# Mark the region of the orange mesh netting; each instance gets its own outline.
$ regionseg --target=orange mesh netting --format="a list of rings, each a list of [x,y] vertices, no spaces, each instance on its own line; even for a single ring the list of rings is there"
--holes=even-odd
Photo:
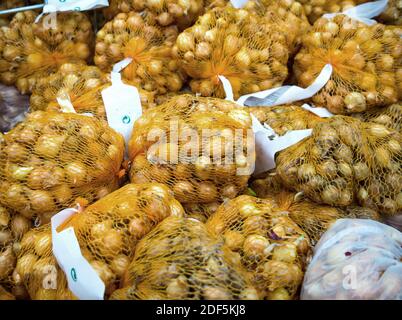
[[[326,121],[324,118],[322,118],[315,114],[296,105],[282,105],[284,106],[268,107],[250,107],[249,110],[260,122],[265,123],[271,127],[277,134],[282,135],[286,134],[287,131],[294,130],[300,130],[313,128],[319,123]]]
[[[216,8],[199,17],[195,25],[187,29],[178,36],[174,50],[175,54],[182,62],[182,66],[186,73],[192,78],[190,82],[191,90],[204,96],[225,97],[224,91],[218,76],[223,75],[230,81],[235,98],[245,94],[280,86],[288,75],[287,66],[289,51],[287,47],[285,34],[278,25],[265,20],[261,17],[247,11],[228,7],[224,8]]]
[[[373,107],[389,105],[398,101],[398,97],[402,91],[402,40],[397,31],[380,24],[368,26],[344,15],[339,15],[331,19],[320,18],[314,25],[312,30],[303,37],[302,48],[295,58],[294,71],[298,84],[305,87],[311,84],[319,74],[324,66],[329,63],[333,66],[333,72],[331,78],[327,83],[311,100],[317,105],[326,107],[332,112],[338,114],[361,112]]]
[[[30,106],[31,110],[38,110],[59,111],[63,108],[58,103],[57,98],[62,98],[67,94],[76,112],[81,113],[91,113],[98,118],[106,119],[106,114],[102,97],[102,91],[110,85],[110,76],[102,72],[95,66],[85,66],[68,63],[62,65],[58,72],[39,80],[31,95]],[[154,99],[154,93],[139,89],[143,110],[155,106]],[[130,84],[129,80],[124,82]]]
[[[200,14],[202,14],[204,10],[204,0],[156,0],[110,0],[109,2],[110,6],[103,11],[107,19],[112,19],[117,14],[121,12],[128,13],[131,11],[135,11],[143,13],[145,12],[149,20],[157,22],[161,26],[173,25],[172,24],[176,25],[181,29],[185,28],[192,25]]]
[[[400,102],[381,109],[377,109],[361,113],[355,114],[354,116],[362,121],[366,121],[373,122],[384,125],[388,128],[401,132],[402,128],[402,106]]]
[[[182,216],[184,212],[182,207],[173,197],[172,193],[167,187],[160,184],[152,183],[148,184],[129,184],[110,194],[68,219],[58,228],[59,232],[69,227],[73,227],[83,255],[92,266],[105,284],[106,289],[105,293],[106,297],[119,287],[122,278],[128,266],[132,259],[137,242],[160,222],[169,216]],[[34,229],[27,233],[22,240],[14,277],[25,285],[32,299],[75,299],[74,295],[68,289],[64,273],[58,266],[52,252],[52,242],[50,224]]]
[[[307,236],[285,213],[280,211],[274,201],[242,195],[221,205],[217,212],[208,219],[206,226],[213,234],[223,236],[226,245],[235,252],[242,265],[252,274],[252,280],[262,298],[271,300],[282,299],[286,300],[295,298],[303,277],[303,273],[306,261],[310,251],[310,245]]]
[[[313,128],[313,135],[280,152],[276,160],[278,173],[284,185],[299,192],[301,191],[317,203],[323,203],[335,206],[347,206],[357,202],[364,207],[368,207],[385,214],[395,214],[402,209],[401,176],[401,162],[402,152],[401,148],[402,138],[398,131],[393,131],[380,124],[369,122],[364,122],[350,117],[340,116],[335,116]]]
[[[171,217],[166,219],[138,243],[134,258],[130,264],[123,284],[123,288],[113,293],[111,299],[132,300],[153,300],[157,299],[200,300],[259,299],[257,293],[251,284],[247,273],[239,263],[237,255],[224,246],[221,241],[213,236],[206,228],[204,224],[195,219]]]
[[[50,216],[67,207],[74,205],[77,201],[81,203],[91,203],[118,188],[119,174],[123,158],[124,142],[122,136],[109,127],[106,123],[90,117],[69,113],[61,113],[37,111],[28,115],[26,119],[5,135],[3,140],[0,144],[0,204],[30,218],[35,215],[41,215],[42,223],[49,220]]]
[[[13,18],[8,27],[3,27],[0,31],[0,81],[8,85],[16,84],[17,88],[23,93],[27,93],[31,92],[37,80],[54,72],[58,69],[61,64],[68,62],[74,62],[83,63],[90,58],[93,34],[91,23],[85,14],[79,12],[63,13],[57,13],[56,25],[52,25],[52,22],[47,20],[48,16],[44,15],[38,23],[34,23],[37,13],[30,11],[17,13]]]
[[[178,32],[176,27],[159,27],[147,21],[141,14],[135,12],[131,12],[127,14],[123,13],[118,14],[113,20],[107,23],[97,34],[96,45],[95,64],[104,71],[110,72],[114,64],[126,58],[132,58],[133,61],[122,71],[123,78],[132,81],[135,86],[150,91],[157,91],[160,95],[170,91],[175,92],[180,90],[183,84],[184,76],[179,70],[178,60],[173,58],[172,53],[172,46],[177,36]]]
[[[166,103],[144,113],[142,117],[137,120],[129,143],[129,157],[132,162],[130,173],[130,178],[132,182],[154,181],[166,184],[173,190],[177,199],[183,203],[210,203],[236,197],[246,186],[255,160],[254,139],[251,129],[251,117],[246,108],[240,107],[232,102],[220,99],[196,97],[189,95],[180,95],[172,98]],[[177,135],[178,139],[173,138]]]

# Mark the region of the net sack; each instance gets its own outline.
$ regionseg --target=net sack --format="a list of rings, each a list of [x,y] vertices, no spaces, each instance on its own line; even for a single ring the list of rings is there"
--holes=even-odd
[[[252,281],[262,298],[272,300],[287,300],[295,298],[303,278],[304,267],[310,250],[309,238],[285,213],[280,211],[274,201],[262,199],[250,196],[242,195],[221,205],[215,214],[208,219],[206,226],[215,235],[222,236],[227,246],[236,253],[241,263],[252,275]]]
[[[184,212],[182,207],[173,197],[172,193],[167,187],[160,184],[152,183],[148,184],[128,184],[103,198],[65,221],[57,230],[59,232],[73,226],[83,256],[91,265],[105,284],[105,296],[107,297],[120,286],[120,282],[133,256],[138,241],[164,219],[170,216],[182,216]],[[52,253],[51,225],[46,225],[32,230],[23,237],[21,244],[21,251],[18,258],[15,274],[15,278],[24,283],[32,299],[36,300],[65,299],[77,299],[68,288],[65,276]]]
[[[34,22],[37,16],[37,12],[29,11],[17,13],[8,26],[0,29],[0,81],[7,85],[16,85],[20,92],[24,93],[30,93],[36,84],[37,80],[54,72],[64,63],[68,62],[85,63],[89,58],[91,54],[91,48],[93,37],[92,26],[86,15],[80,12],[58,13],[56,21],[48,21],[49,15],[43,16],[38,23]]]
[[[0,132],[6,132],[12,129],[17,123],[21,121],[25,118],[25,114],[28,110],[29,106],[29,97],[20,94],[16,88],[11,86],[7,86],[0,84]]]
[[[395,229],[375,221],[355,219],[341,219],[336,222],[324,235],[315,248],[314,256],[306,272],[301,293],[301,299],[306,300],[314,299],[359,300],[383,300],[402,299],[402,234]]]
[[[371,110],[366,112],[355,114],[354,117],[366,122],[372,122],[380,124],[390,129],[401,132],[402,128],[402,104],[400,103],[394,104],[384,108]]]
[[[283,106],[267,107],[250,107],[249,110],[260,122],[269,126],[279,135],[283,135],[292,130],[297,130],[312,129],[319,123],[326,121],[326,120],[311,112],[302,108],[297,105],[281,105]]]
[[[250,282],[247,273],[238,262],[237,256],[226,247],[206,229],[204,224],[195,219],[171,217],[162,222],[138,243],[134,258],[128,268],[122,289],[115,291],[111,298],[118,300],[165,300],[169,299],[184,300],[216,300],[249,299],[254,300],[259,298],[255,289]]]
[[[0,301],[9,300],[16,300],[15,296],[13,295],[0,285]]]
[[[30,98],[30,106],[31,110],[61,111],[64,108],[58,103],[57,98],[68,97],[77,113],[92,113],[96,118],[107,119],[102,96],[102,91],[111,85],[110,76],[104,73],[94,66],[87,66],[68,63],[62,65],[57,72],[49,76],[39,80]],[[155,106],[154,100],[155,96],[154,92],[150,92],[140,89],[139,90],[143,110]],[[123,82],[130,84],[129,80]]]
[[[314,81],[326,64],[332,64],[333,72],[329,81],[312,99],[315,105],[325,107],[335,114],[344,114],[362,112],[368,109],[396,103],[401,93],[402,77],[402,40],[395,30],[380,24],[369,26],[343,15],[338,15],[332,19],[320,18],[314,25],[312,29],[303,38],[301,51],[296,55],[293,69],[298,85],[306,87]]]
[[[388,215],[393,215],[402,209],[401,194],[401,160],[402,154],[401,147],[402,139],[399,133],[379,124],[368,122],[361,122],[360,120],[344,116],[334,116],[314,128],[311,136],[280,152],[276,159],[277,171],[284,185],[298,192],[302,192],[314,201],[334,206],[347,206],[356,203]]]
[[[107,19],[110,20],[120,12],[127,13],[134,11],[146,14],[149,20],[154,21],[161,26],[176,25],[181,29],[183,29],[193,24],[199,15],[203,13],[204,9],[204,0],[191,0],[187,1],[183,0],[178,1],[172,0],[124,0],[109,0],[109,7],[104,9],[103,11]]]
[[[382,22],[382,23],[394,25],[402,26],[402,2],[399,0],[388,0],[388,4],[387,7],[381,14],[378,18],[378,20]]]
[[[0,11],[3,10],[15,8],[24,6],[25,2],[22,0],[5,0],[0,3]],[[7,26],[12,16],[11,14],[6,14],[8,15],[1,15],[0,18],[0,27]]]
[[[123,137],[110,128],[106,123],[90,117],[69,113],[61,113],[37,111],[29,114],[25,120],[4,136],[4,140],[0,144],[0,204],[17,212],[28,218],[39,215],[43,224],[49,220],[50,216],[66,208],[73,206],[78,202],[82,204],[91,203],[118,188],[119,173],[123,159],[124,145]]]
[[[148,182],[152,181],[167,184],[174,192],[176,198],[183,204],[210,203],[236,197],[246,186],[255,160],[254,135],[251,129],[251,118],[248,111],[232,102],[220,99],[197,97],[189,95],[181,95],[171,99],[166,103],[146,112],[136,121],[129,144],[129,157],[131,161],[130,178],[133,183]]]
[[[110,72],[114,64],[126,58],[132,58],[132,62],[122,71],[123,78],[132,82],[137,88],[141,88],[150,91],[157,91],[158,94],[163,94],[169,92],[176,92],[180,90],[184,81],[184,75],[179,69],[179,61],[172,56],[172,46],[178,34],[177,28],[173,27],[159,27],[147,21],[147,18],[136,12],[118,14],[113,20],[108,22],[97,34],[96,41],[96,51],[94,61],[97,66],[102,70],[106,72]]]
[[[289,51],[286,45],[286,37],[277,25],[264,20],[260,17],[245,10],[238,10],[227,6],[227,8],[216,8],[199,17],[196,24],[182,32],[178,37],[174,48],[175,56],[182,61],[182,66],[187,75],[191,77],[190,86],[193,93],[199,93],[204,96],[226,97],[223,88],[218,76],[223,75],[231,82],[235,99],[241,95],[280,86],[288,75],[287,66]]]

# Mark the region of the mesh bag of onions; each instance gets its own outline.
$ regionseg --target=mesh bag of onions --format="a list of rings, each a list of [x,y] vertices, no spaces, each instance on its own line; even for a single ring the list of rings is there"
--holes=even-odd
[[[242,195],[221,205],[217,212],[208,219],[206,226],[213,234],[222,236],[226,245],[237,254],[238,259],[241,263],[252,275],[252,282],[258,290],[260,297],[271,300],[282,299],[287,300],[295,298],[302,281],[304,268],[310,249],[309,239],[305,233],[288,217],[286,213],[279,210],[274,201],[262,199],[250,196]]]
[[[15,8],[24,6],[25,3],[24,0],[5,0],[0,3],[0,11],[3,10]],[[10,14],[6,15],[0,15],[0,27],[5,26],[7,26],[12,15]],[[1,301],[1,297],[0,299]]]
[[[319,123],[326,121],[325,119],[320,117],[315,114],[296,105],[281,105],[283,106],[267,107],[250,107],[249,110],[259,121],[268,125],[279,135],[283,135],[292,130],[301,130],[313,128]]]
[[[123,78],[131,81],[136,87],[151,91],[157,91],[160,95],[170,91],[175,92],[180,90],[183,84],[184,76],[179,69],[178,60],[173,58],[172,53],[172,47],[178,33],[177,28],[173,26],[167,27],[159,27],[150,22],[142,15],[136,12],[118,14],[113,20],[108,22],[97,34],[96,41],[96,52],[94,60],[96,65],[104,71],[110,72],[114,64],[126,58],[132,58],[132,62],[122,71]]]
[[[347,206],[357,202],[362,206],[371,208],[385,214],[393,215],[402,209],[401,176],[402,139],[399,133],[380,124],[369,122],[361,122],[360,120],[344,116],[335,116],[314,127],[313,135],[280,152],[276,159],[277,171],[285,185],[297,191],[302,192],[316,202],[337,206]]]
[[[0,28],[0,81],[5,84],[10,85],[15,84],[22,93],[30,93],[35,85],[37,80],[54,72],[58,69],[61,64],[68,62],[79,62],[83,63],[90,58],[93,37],[92,26],[90,21],[85,14],[78,12],[62,13],[58,13],[55,26],[47,20],[48,16],[43,16],[38,23],[34,22],[37,16],[37,12],[29,11],[17,13],[7,27]]]
[[[182,29],[192,25],[200,14],[202,14],[204,10],[204,0],[124,0],[109,0],[110,6],[104,10],[105,17],[110,20],[117,14],[121,12],[126,13],[133,11],[145,13],[150,21],[154,21],[162,26],[175,25]]]
[[[402,26],[402,1],[398,0],[388,0],[388,4],[387,7],[381,14],[377,19],[386,24],[389,24]]]
[[[316,246],[313,258],[306,272],[301,293],[301,299],[308,300],[326,299],[347,300],[402,300],[402,233],[393,228],[375,221],[356,219],[340,219],[324,235]]]
[[[134,254],[134,250],[139,240],[157,225],[161,221],[169,216],[182,216],[184,212],[180,204],[174,199],[171,191],[164,185],[153,183],[147,184],[128,184],[103,198],[65,221],[57,231],[61,231],[73,226],[83,256],[91,265],[105,284],[105,293],[106,297],[119,287],[120,282]],[[32,299],[76,299],[68,288],[64,273],[58,266],[55,258],[52,253],[52,242],[50,224],[32,230],[25,235],[21,242],[21,249],[13,277],[17,283],[24,283]]]
[[[15,296],[13,295],[9,292],[2,286],[0,284],[0,301],[9,300],[15,300]]]
[[[214,98],[195,97],[190,95],[181,95],[171,99],[166,103],[155,108],[147,111],[136,121],[129,144],[129,157],[132,162],[130,173],[131,182],[137,183],[152,181],[167,184],[174,192],[176,198],[183,203],[210,203],[236,197],[246,186],[255,160],[254,139],[251,129],[251,117],[246,108],[240,107],[232,102]]]
[[[305,87],[312,83],[327,63],[331,64],[333,68],[332,76],[325,86],[317,94],[312,97],[312,101],[318,106],[327,107],[332,113],[341,114],[361,112],[371,108],[388,105],[397,102],[402,90],[402,40],[395,30],[380,24],[369,26],[343,15],[338,15],[332,19],[322,18],[316,21],[311,31],[306,34],[303,38],[301,51],[295,56],[294,73],[298,84]]]
[[[402,127],[402,104],[400,102],[381,109],[376,109],[361,113],[358,113],[353,116],[363,121],[374,122],[385,126],[390,129],[398,131],[401,133]]]
[[[138,243],[134,258],[130,264],[123,282],[123,288],[114,292],[110,298],[120,300],[165,300],[169,299],[184,300],[216,300],[249,299],[254,300],[259,298],[256,290],[249,281],[248,273],[241,266],[236,255],[206,229],[205,225],[197,220],[189,218],[168,217]]]
[[[0,132],[6,132],[12,129],[17,123],[21,121],[25,118],[25,114],[28,110],[29,106],[29,96],[21,95],[15,87],[11,86],[7,86],[0,84]]]
[[[19,294],[21,288],[16,288],[14,285],[11,277],[16,264],[18,254],[20,249],[20,245],[19,243],[22,237],[32,226],[32,221],[26,218],[20,214],[14,213],[1,206],[0,207],[0,297],[1,295],[1,288],[10,289],[18,298],[22,298],[21,294]]]
[[[230,81],[235,98],[245,94],[267,89],[281,85],[288,75],[287,64],[289,54],[284,33],[278,25],[270,22],[255,14],[242,10],[227,7],[225,8],[216,8],[199,17],[195,25],[187,29],[178,36],[174,50],[175,55],[182,61],[182,66],[187,75],[191,77],[190,86],[193,93],[199,93],[204,96],[226,97],[223,88],[218,76],[223,75]]]
[[[42,79],[39,79],[32,93],[30,100],[30,106],[31,110],[61,111],[63,107],[58,104],[57,98],[61,98],[68,96],[74,108],[77,113],[90,113],[99,118],[106,119],[106,113],[102,96],[102,91],[111,85],[110,76],[104,73],[94,66],[67,63],[62,65],[56,73]],[[155,106],[154,99],[154,93],[143,90],[139,88],[139,91],[143,110]],[[129,80],[123,82],[130,84]]]
[[[124,139],[104,122],[87,116],[70,113],[62,113],[38,111],[28,115],[26,119],[5,135],[0,143],[0,204],[17,212],[28,218],[39,215],[42,223],[49,221],[50,216],[65,208],[72,206],[77,202],[82,203],[91,203],[118,188],[119,173],[123,159],[124,145]]]

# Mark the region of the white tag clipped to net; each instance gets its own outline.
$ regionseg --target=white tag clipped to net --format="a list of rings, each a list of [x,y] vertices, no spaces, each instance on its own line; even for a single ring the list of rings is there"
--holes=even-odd
[[[95,270],[82,255],[80,247],[73,228],[70,227],[60,232],[57,232],[57,228],[67,219],[78,212],[79,210],[72,208],[63,210],[51,218],[52,240],[52,245],[53,253],[58,263],[58,264],[65,274],[68,283],[68,287],[75,296],[81,300],[104,300],[105,285]]]
[[[57,98],[56,98],[61,110],[61,112],[68,113],[76,113],[75,109],[71,102],[70,97],[67,93],[65,93],[58,95]]]
[[[256,117],[251,113],[252,123],[252,127],[255,137],[255,142],[256,160],[253,174],[256,175],[260,173],[268,171],[276,167],[275,158],[276,153],[289,147],[308,137],[312,134],[312,129],[300,130],[296,130],[288,131],[284,136],[278,136],[274,130],[266,124],[262,125]],[[224,90],[228,100],[233,101],[233,91],[229,80],[222,76],[218,76],[223,85]]]
[[[230,0],[231,3],[234,8],[239,9],[244,7],[248,1],[249,0]]]
[[[122,134],[127,144],[131,135],[134,123],[142,114],[142,110],[141,101],[138,89],[136,87],[129,85],[123,83],[120,72],[122,70],[130,64],[132,60],[131,58],[126,58],[114,66],[111,76],[112,85],[101,92],[105,108],[107,119],[109,126],[121,134]]]
[[[334,116],[328,109],[321,107],[312,107],[308,104],[304,104],[300,107],[322,118],[328,118]]]
[[[323,17],[330,19],[337,15],[342,14],[346,15],[353,19],[357,20],[368,25],[372,25],[377,23],[378,21],[371,19],[379,15],[386,9],[388,4],[388,0],[378,0],[380,1],[375,1],[362,4],[348,9],[340,13],[334,13],[324,14]]]
[[[43,9],[43,13],[55,12],[60,11],[83,11],[100,8],[104,7],[109,6],[109,0],[48,0]]]
[[[296,86],[284,86],[280,87],[257,92],[241,96],[236,102],[238,104],[244,106],[273,106],[291,103],[309,98],[313,96],[325,86],[332,74],[333,68],[331,64],[326,64],[321,71],[319,75],[309,87],[303,88]]]

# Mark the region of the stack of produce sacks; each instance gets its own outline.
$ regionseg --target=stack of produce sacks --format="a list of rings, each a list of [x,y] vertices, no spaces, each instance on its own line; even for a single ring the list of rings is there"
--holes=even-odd
[[[68,97],[77,113],[90,113],[99,118],[106,119],[106,113],[102,96],[102,91],[111,85],[110,76],[94,66],[66,63],[61,66],[57,72],[49,76],[39,80],[32,93],[30,100],[30,106],[31,110],[39,110],[58,111],[63,110],[56,98],[63,98]],[[143,110],[155,106],[154,99],[154,93],[139,89]],[[131,83],[124,81],[128,84]]]
[[[384,108],[371,110],[366,112],[354,114],[354,118],[355,117],[363,121],[374,122],[385,126],[390,129],[398,131],[401,133],[402,127],[402,104],[400,103],[394,104]]]
[[[25,114],[28,110],[29,106],[29,96],[21,95],[15,87],[11,86],[7,86],[0,84],[0,132],[6,132],[12,129],[16,124],[24,119]]]
[[[303,37],[301,51],[296,55],[293,69],[298,85],[305,87],[313,82],[327,63],[331,64],[333,68],[332,76],[327,83],[312,99],[316,106],[323,106],[329,109],[332,113],[343,114],[361,112],[371,108],[388,105],[397,102],[400,97],[402,90],[402,41],[396,29],[379,24],[369,26],[343,15],[338,15],[331,19],[321,18],[317,20],[312,29]]]
[[[238,261],[237,255],[224,245],[220,240],[208,231],[204,224],[194,219],[188,218],[168,217],[138,243],[134,258],[128,267],[127,274],[123,282],[123,288],[114,292],[111,299],[134,300],[140,299],[151,300],[164,300],[171,299],[182,300],[203,299],[207,300],[256,299],[260,298],[249,279],[248,274]]]
[[[104,122],[87,116],[70,113],[61,113],[37,111],[28,115],[26,119],[0,139],[0,204],[21,214],[27,218],[39,215],[42,223],[49,221],[49,217],[66,207],[73,206],[76,202],[85,203],[91,203],[118,188],[119,177],[124,149],[124,139]]]
[[[274,201],[267,200],[243,195],[222,204],[215,214],[208,219],[206,226],[215,235],[223,236],[226,245],[237,254],[237,259],[252,275],[252,282],[256,287],[261,298],[268,299],[292,299],[296,297],[298,289],[302,281],[304,268],[310,251],[310,245],[308,237],[286,213],[279,210]]]
[[[24,6],[24,0],[3,0],[1,4],[0,2],[0,11],[10,9]],[[8,15],[0,15],[0,27],[7,26],[12,15],[10,14]]]
[[[25,298],[25,291],[23,287],[14,285],[11,277],[15,267],[20,247],[19,243],[22,237],[32,226],[32,221],[19,214],[13,212],[1,206],[0,207],[0,296],[1,294],[1,288],[10,289],[13,293],[13,294],[19,298]]]
[[[334,116],[314,128],[311,136],[280,152],[276,159],[278,173],[284,185],[298,192],[302,192],[316,202],[337,206],[347,206],[357,202],[362,206],[371,208],[385,214],[393,215],[402,209],[401,176],[401,160],[402,152],[401,147],[402,139],[400,133],[377,123],[365,122],[350,117],[340,116]]]
[[[103,71],[108,72],[112,70],[114,64],[126,58],[131,58],[132,62],[122,71],[123,78],[132,82],[137,88],[141,88],[150,91],[155,91],[159,94],[179,91],[183,85],[184,80],[184,76],[179,69],[179,61],[172,56],[172,46],[177,37],[178,33],[176,26],[164,27],[159,27],[137,12],[119,13],[113,20],[108,22],[97,34],[96,41],[96,52],[94,60],[95,64]]]
[[[184,213],[180,204],[174,199],[170,190],[161,184],[150,183],[148,184],[129,184],[110,194],[68,219],[57,229],[58,233],[72,226],[83,256],[95,270],[105,285],[105,293],[106,297],[116,290],[133,256],[138,241],[164,219],[170,216],[181,217]],[[21,242],[21,249],[13,276],[16,283],[24,283],[32,299],[75,299],[73,293],[68,289],[64,273],[58,266],[55,258],[52,253],[52,237],[50,225],[46,225],[32,230],[25,235]],[[49,286],[43,286],[44,282]]]
[[[224,7],[226,8],[216,8],[199,17],[195,25],[185,30],[178,36],[174,50],[176,57],[182,62],[182,66],[187,75],[191,77],[190,86],[193,93],[199,93],[204,96],[226,97],[218,75],[223,75],[230,81],[235,98],[245,94],[267,89],[281,85],[288,75],[287,66],[289,51],[286,42],[286,37],[280,26],[246,10]]]
[[[336,299],[340,300],[369,299],[402,300],[402,233],[393,228],[374,221],[355,219],[341,219],[336,222],[323,236],[315,248],[315,254],[308,268],[304,279],[301,296],[302,299]]]
[[[235,197],[245,189],[255,160],[254,136],[251,130],[251,118],[247,109],[239,106],[232,102],[214,98],[205,98],[188,95],[181,95],[174,97],[164,104],[147,111],[136,121],[129,144],[129,157],[132,162],[130,173],[130,178],[133,183],[152,181],[167,184],[174,192],[176,198],[183,204],[212,203]]]
[[[0,81],[5,84],[10,85],[15,84],[22,93],[30,93],[35,85],[37,80],[54,72],[58,69],[61,64],[68,62],[86,63],[84,62],[90,58],[93,36],[92,26],[86,15],[80,12],[58,13],[55,26],[51,22],[47,21],[48,16],[43,16],[38,23],[34,22],[38,14],[30,10],[16,14],[8,27],[4,27],[0,29]]]
[[[169,0],[109,0],[109,7],[104,9],[104,14],[107,19],[111,19],[120,12],[127,13],[131,11],[135,11],[146,15],[149,20],[157,23],[162,26],[175,25],[182,29],[192,25],[200,14],[202,14],[204,10],[204,0],[178,0],[180,1]]]

